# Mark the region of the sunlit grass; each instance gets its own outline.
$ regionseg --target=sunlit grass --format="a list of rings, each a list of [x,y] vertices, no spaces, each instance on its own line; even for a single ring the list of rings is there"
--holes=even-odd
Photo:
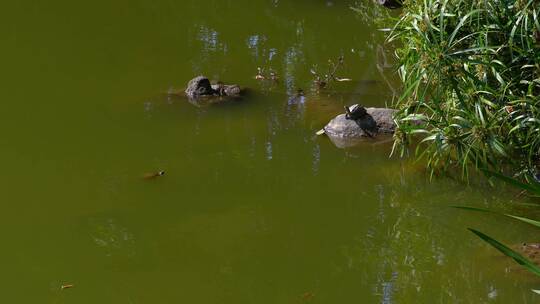
[[[393,104],[399,111],[396,117],[397,128],[393,153],[403,155],[407,153],[413,136],[422,136],[415,155],[426,160],[430,170],[444,169],[450,166],[459,166],[464,177],[468,176],[470,168],[488,168],[497,171],[508,165],[514,173],[535,171],[539,164],[540,144],[540,26],[538,18],[539,1],[470,0],[409,0],[399,17],[392,20],[393,28],[387,40],[397,45],[396,54],[399,60],[399,74],[403,83],[402,96]]]

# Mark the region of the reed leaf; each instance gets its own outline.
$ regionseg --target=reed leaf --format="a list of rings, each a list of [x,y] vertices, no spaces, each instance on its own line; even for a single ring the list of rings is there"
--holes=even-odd
[[[534,220],[527,218],[513,215],[504,213],[499,213],[486,209],[473,207],[465,206],[450,206],[453,208],[466,210],[471,211],[482,212],[495,214],[504,216],[523,222],[537,227],[540,228],[540,221]]]
[[[535,274],[540,276],[540,268],[532,262],[517,252],[485,234],[472,228],[468,228],[469,232],[470,231],[505,255],[511,258],[526,269]]]
[[[451,164],[461,167],[467,178],[470,166],[502,172],[504,168],[512,168],[514,173],[536,171],[540,166],[540,53],[539,41],[540,23],[538,19],[539,1],[459,0],[408,0],[398,19],[388,16],[386,28],[393,28],[386,41],[397,44],[398,71],[403,84],[402,94],[393,103],[397,110],[396,121],[402,121],[397,128],[394,148],[403,151],[408,149],[417,133],[410,126],[415,122],[402,119],[423,115],[429,118],[422,122],[422,137],[427,139],[416,148],[416,157],[423,156],[430,170],[442,170]],[[454,117],[463,117],[463,123],[456,121]]]

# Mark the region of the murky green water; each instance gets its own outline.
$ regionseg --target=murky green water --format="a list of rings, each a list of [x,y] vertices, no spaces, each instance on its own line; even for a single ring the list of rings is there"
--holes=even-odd
[[[478,185],[470,186],[442,177],[429,184],[422,170],[411,164],[388,158],[390,143],[367,143],[353,149],[338,149],[326,138],[315,138],[314,133],[346,104],[360,102],[372,106],[382,106],[392,98],[392,69],[385,69],[380,35],[369,22],[373,7],[367,5],[362,18],[350,10],[348,1],[215,0],[211,1],[93,1],[89,3],[29,0],[5,3],[0,15],[2,72],[1,77],[2,185],[0,298],[3,303],[503,303],[538,301],[529,289],[540,287],[540,280],[517,269],[467,232],[465,227],[474,227],[508,242],[537,241],[534,229],[492,216],[472,214],[447,207],[455,204],[500,207],[504,202],[514,200],[514,192]],[[200,74],[252,88],[252,94],[240,103],[201,108],[165,94],[169,89],[181,89],[191,77]],[[310,68],[325,69],[327,60],[344,54],[346,64],[340,75],[356,81],[337,84],[318,94],[310,90]],[[278,86],[261,85],[253,79],[258,67],[277,70],[282,80]],[[140,179],[146,171],[165,170],[166,176],[150,181]],[[298,87],[307,92],[305,100],[291,98]],[[74,284],[73,288],[60,290],[62,284]],[[531,212],[523,208],[512,210],[520,214]]]

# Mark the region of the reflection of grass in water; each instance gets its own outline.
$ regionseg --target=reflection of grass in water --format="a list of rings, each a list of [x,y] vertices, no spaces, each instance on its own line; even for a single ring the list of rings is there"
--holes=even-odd
[[[465,198],[469,201],[481,203],[486,195],[466,186],[459,182],[441,178],[431,183],[427,183],[427,176],[408,173],[401,175],[396,175],[394,170],[388,183],[382,184],[371,190],[373,203],[379,203],[379,211],[376,217],[369,218],[370,228],[352,244],[341,248],[342,260],[337,271],[358,271],[366,274],[365,281],[372,285],[373,292],[381,297],[381,301],[422,302],[423,297],[438,295],[443,302],[465,301],[478,302],[495,298],[503,301],[510,294],[501,292],[508,284],[500,276],[491,278],[489,269],[476,266],[472,257],[480,256],[473,243],[463,241],[467,236],[465,231],[456,233],[454,227],[462,226],[475,219],[460,216],[459,211],[446,208],[456,199]],[[489,256],[482,255],[480,262],[484,266],[489,264]],[[501,204],[507,199],[503,197],[493,203]],[[440,290],[434,295],[433,290]]]
[[[524,243],[521,248],[511,248],[505,245],[493,238],[475,229],[469,228],[470,231],[505,255],[513,259],[517,263],[536,275],[540,277],[540,268],[538,265],[538,261],[536,260],[538,252],[537,250],[531,250],[533,246],[540,246],[540,245],[536,244],[533,245]],[[540,184],[531,180],[530,183],[524,183],[497,173],[489,172],[485,172],[513,186],[529,192],[537,197],[540,196]],[[540,222],[529,218],[507,214],[501,214],[507,217],[529,224],[538,228],[540,228]],[[467,207],[456,207],[458,208],[472,211],[487,212],[491,212],[486,209]],[[532,290],[537,293],[540,293],[538,290]]]

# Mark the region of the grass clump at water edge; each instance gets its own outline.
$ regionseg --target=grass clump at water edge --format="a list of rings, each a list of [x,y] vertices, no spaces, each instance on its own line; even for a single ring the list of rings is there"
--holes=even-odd
[[[540,163],[540,24],[538,13],[540,2],[533,0],[524,1],[486,0],[407,0],[401,14],[397,17],[389,17],[393,25],[388,41],[397,45],[396,55],[399,61],[399,75],[403,84],[402,94],[393,104],[399,111],[395,118],[397,126],[393,153],[407,154],[413,137],[421,135],[420,143],[416,148],[416,156],[427,159],[427,166],[432,170],[459,166],[466,178],[470,166],[498,171],[509,165],[515,173],[536,171]]]

